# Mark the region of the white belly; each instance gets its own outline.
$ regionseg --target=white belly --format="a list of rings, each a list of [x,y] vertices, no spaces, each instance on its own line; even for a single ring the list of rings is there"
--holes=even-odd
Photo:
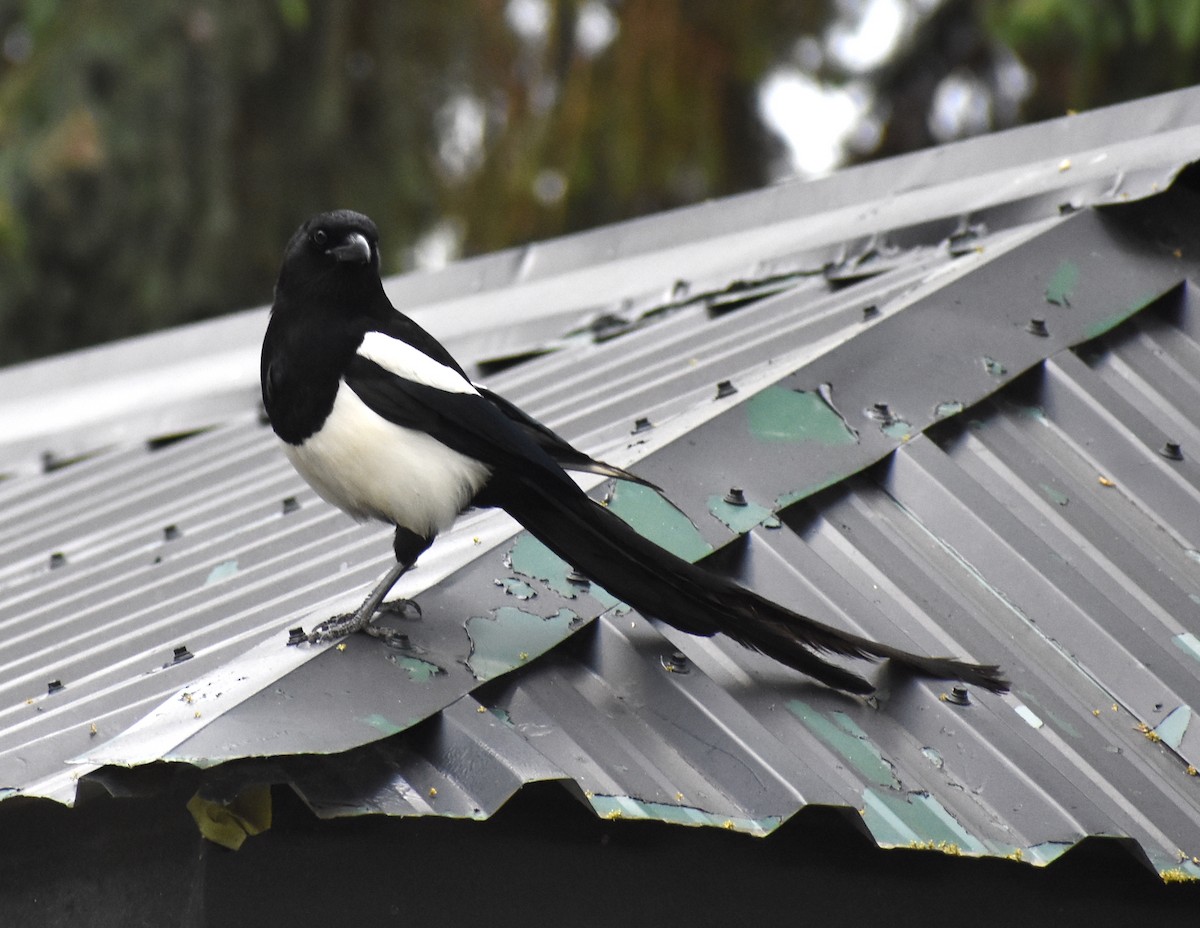
[[[487,466],[447,447],[425,433],[395,425],[371,411],[345,383],[341,383],[332,410],[320,430],[298,446],[284,443],[284,450],[296,469],[322,498],[359,520],[370,518],[397,524],[429,539],[449,526],[491,475]]]

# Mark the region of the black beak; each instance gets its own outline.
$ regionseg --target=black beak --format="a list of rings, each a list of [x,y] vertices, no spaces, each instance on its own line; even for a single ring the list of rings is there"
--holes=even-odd
[[[344,243],[327,251],[340,262],[346,262],[358,264],[369,264],[371,259],[371,247],[367,239],[360,233],[355,232],[349,234]]]

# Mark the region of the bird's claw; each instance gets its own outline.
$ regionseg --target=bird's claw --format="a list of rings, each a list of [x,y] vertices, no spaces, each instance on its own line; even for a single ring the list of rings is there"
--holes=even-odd
[[[308,642],[314,644],[332,641],[346,636],[364,628],[368,625],[370,620],[370,616],[361,616],[357,613],[348,613],[335,616],[320,623],[307,635]]]
[[[393,629],[372,623],[373,615],[359,612],[336,615],[320,623],[306,636],[309,643],[316,644],[337,640],[359,631],[380,639],[390,646],[397,647],[407,647],[408,639],[406,635]],[[381,604],[375,611],[375,615],[386,614],[419,619],[422,614],[418,603],[409,600],[400,599]]]
[[[420,620],[423,616],[420,605],[416,601],[402,598],[382,603],[377,610],[377,614],[387,614],[415,620]]]

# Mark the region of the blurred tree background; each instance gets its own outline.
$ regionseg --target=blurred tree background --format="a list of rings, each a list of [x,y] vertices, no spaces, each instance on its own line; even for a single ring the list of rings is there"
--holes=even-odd
[[[0,0],[0,364],[268,302],[283,244],[300,221],[316,210],[346,205],[372,214],[385,234],[384,271],[397,272],[750,189],[785,177],[818,175],[846,164],[1200,82],[1200,0],[531,0],[322,0]]]

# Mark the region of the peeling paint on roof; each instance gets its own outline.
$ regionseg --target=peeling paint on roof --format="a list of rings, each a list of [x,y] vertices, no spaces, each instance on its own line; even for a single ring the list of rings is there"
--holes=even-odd
[[[640,486],[589,480],[592,494],[659,542],[824,620],[917,650],[998,662],[1013,676],[1014,694],[1001,698],[914,680],[883,664],[872,700],[839,695],[721,639],[694,639],[622,607],[498,513],[467,514],[396,588],[422,610],[383,617],[408,640],[402,649],[357,636],[335,646],[288,646],[289,631],[355,605],[391,557],[386,529],[357,526],[322,503],[295,476],[257,416],[255,375],[261,311],[0,372],[0,472],[0,712],[0,794],[74,799],[79,781],[103,783],[102,768],[172,761],[289,785],[323,818],[370,813],[488,818],[527,782],[560,781],[601,816],[720,827],[766,836],[808,803],[854,807],[879,845],[1048,863],[1087,834],[1128,835],[1165,878],[1200,878],[1200,727],[1192,724],[1200,678],[1200,425],[1200,309],[1195,177],[1180,171],[1200,154],[1200,92],[1188,91],[534,246],[387,283],[388,291],[490,385],[586,448],[666,488],[670,502]],[[197,378],[162,394],[144,391],[186,357]]]

